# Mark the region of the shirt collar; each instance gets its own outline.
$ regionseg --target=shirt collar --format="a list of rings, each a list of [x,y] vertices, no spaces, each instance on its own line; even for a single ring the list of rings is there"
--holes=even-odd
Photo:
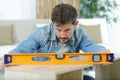
[[[51,30],[50,35],[51,33],[49,40],[56,41],[57,41],[56,36],[56,34],[52,24],[51,25],[50,24],[51,28],[50,32]]]

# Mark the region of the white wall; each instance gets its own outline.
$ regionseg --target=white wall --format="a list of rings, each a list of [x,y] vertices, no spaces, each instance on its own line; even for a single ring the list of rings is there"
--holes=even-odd
[[[0,20],[10,20],[13,19],[11,20],[22,19],[35,19],[36,17],[36,0],[0,0]]]
[[[113,10],[115,12],[113,12],[115,17],[116,15],[118,19],[118,22],[116,23],[111,24],[113,25],[109,25],[107,26],[108,36],[109,42],[111,49],[114,53],[120,53],[120,13],[119,15],[120,11],[120,0],[116,0],[117,2],[118,5],[119,3],[119,7],[117,9]]]

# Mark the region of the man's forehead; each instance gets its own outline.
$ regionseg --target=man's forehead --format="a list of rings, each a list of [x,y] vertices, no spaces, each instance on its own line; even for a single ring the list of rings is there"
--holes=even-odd
[[[71,23],[61,24],[54,23],[54,26],[57,27],[70,27],[72,24]]]
[[[52,24],[57,27],[63,26],[66,25],[71,25],[73,23],[70,22],[63,24],[55,22]]]
[[[55,25],[55,29],[64,30],[71,29],[72,26],[68,26],[64,25],[65,26],[56,27]]]
[[[62,24],[56,23],[54,25],[55,27],[59,27],[63,25]]]

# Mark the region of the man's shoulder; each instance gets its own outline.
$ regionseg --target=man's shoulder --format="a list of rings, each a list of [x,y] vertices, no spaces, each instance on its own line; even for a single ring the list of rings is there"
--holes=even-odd
[[[48,33],[52,31],[53,31],[53,26],[51,24],[47,24],[49,25],[46,25],[42,27],[37,27],[36,30],[41,33]]]
[[[84,34],[84,29],[79,26],[78,25],[75,29],[75,33],[78,35],[82,34],[83,32]]]

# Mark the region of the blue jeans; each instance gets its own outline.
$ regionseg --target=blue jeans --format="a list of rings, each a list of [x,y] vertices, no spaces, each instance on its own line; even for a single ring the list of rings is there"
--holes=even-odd
[[[83,75],[83,80],[96,80],[92,77],[87,75]]]

